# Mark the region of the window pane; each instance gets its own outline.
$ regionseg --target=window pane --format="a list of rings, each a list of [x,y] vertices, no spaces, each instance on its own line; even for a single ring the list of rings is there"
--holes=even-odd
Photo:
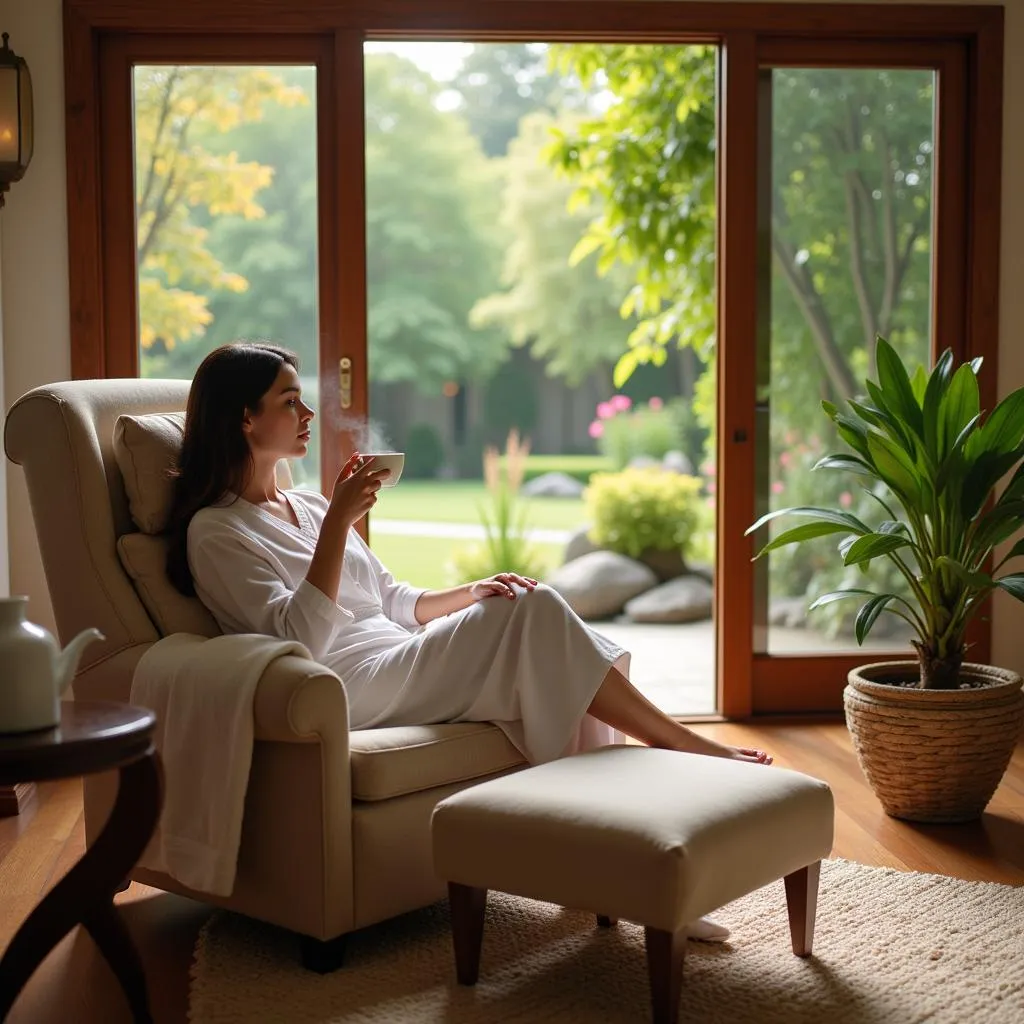
[[[191,66],[153,65],[134,68],[134,113],[140,374],[144,377],[190,379],[201,360],[215,347],[238,339],[272,341],[299,354],[304,393],[315,403],[317,392],[317,255],[316,68],[307,66]],[[319,487],[319,431],[314,431],[308,455],[291,465],[297,483]]]
[[[875,336],[884,335],[906,360],[928,362],[931,348],[931,239],[935,126],[935,73],[921,70],[775,69],[762,75],[762,122],[770,112],[770,127],[762,132],[761,193],[766,211],[759,319],[758,511],[802,505],[848,509],[871,523],[886,517],[853,474],[810,470],[825,453],[845,450],[820,404],[824,398],[839,405],[863,392],[863,379],[875,376]],[[854,601],[840,601],[809,614],[805,609],[816,597],[833,590],[866,586],[859,568],[844,568],[833,537],[784,548],[758,563],[760,574],[754,650],[771,653],[855,650],[852,624],[859,605]],[[903,621],[883,614],[865,646],[900,649],[908,638]],[[903,594],[907,586],[895,568],[882,559],[871,564],[870,586]],[[772,526],[773,536],[797,522],[784,520]]]
[[[371,428],[361,441],[406,451],[406,472],[397,488],[383,492],[372,516],[371,543],[396,576],[435,588],[513,568],[562,588],[566,555],[585,551],[592,509],[582,492],[594,473],[646,467],[644,485],[621,479],[607,501],[614,544],[628,547],[648,536],[672,549],[638,586],[652,606],[627,612],[620,565],[581,590],[575,605],[595,628],[633,652],[632,679],[654,702],[672,713],[715,711],[715,626],[711,619],[714,536],[716,129],[717,50],[713,47],[379,42],[365,47],[368,311]],[[507,531],[499,528],[503,466],[520,487]],[[609,173],[588,194],[586,169],[572,165],[580,150]],[[615,366],[627,352],[642,356],[625,381],[615,378]],[[606,214],[624,239],[621,247],[604,246]],[[528,441],[531,450],[520,467],[517,454]],[[671,578],[669,593],[647,594]]]

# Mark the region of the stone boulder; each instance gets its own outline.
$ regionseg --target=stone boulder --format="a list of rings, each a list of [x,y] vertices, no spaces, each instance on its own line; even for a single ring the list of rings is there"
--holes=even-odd
[[[791,628],[804,628],[807,624],[807,609],[810,603],[809,599],[802,597],[775,597],[770,600],[768,614],[768,626]]]
[[[548,472],[540,475],[524,484],[519,492],[526,497],[580,498],[586,486],[578,480],[564,473],[558,472]]]
[[[684,452],[677,450],[671,450],[665,454],[662,460],[662,464],[663,468],[669,471],[684,475],[694,475],[694,469],[692,463]]]
[[[566,544],[563,557],[563,564],[568,563],[583,556],[603,549],[589,538],[590,525],[585,525],[573,532]]]
[[[625,613],[631,621],[645,623],[685,623],[705,620],[711,617],[713,605],[713,590],[711,584],[701,576],[689,575],[670,580],[628,601],[625,606]]]
[[[592,620],[611,618],[620,613],[627,602],[656,586],[658,581],[653,571],[643,564],[616,553],[600,550],[583,555],[554,570],[545,582],[557,591],[581,618]]]
[[[653,549],[647,549],[640,555],[639,560],[653,570],[661,583],[687,574],[687,567],[681,553],[678,549],[661,550]]]

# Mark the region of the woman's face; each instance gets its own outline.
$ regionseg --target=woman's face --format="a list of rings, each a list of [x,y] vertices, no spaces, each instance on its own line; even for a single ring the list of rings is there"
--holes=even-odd
[[[258,411],[248,410],[242,423],[252,454],[282,458],[298,458],[306,454],[310,438],[310,424],[315,411],[302,401],[298,374],[291,365],[283,363],[273,384],[262,397]]]

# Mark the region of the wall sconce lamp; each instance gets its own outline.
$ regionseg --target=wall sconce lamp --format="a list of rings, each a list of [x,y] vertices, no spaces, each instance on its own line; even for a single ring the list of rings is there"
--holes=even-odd
[[[34,136],[31,79],[26,61],[8,47],[8,33],[3,33],[0,54],[0,209],[4,204],[4,195],[11,183],[21,179],[32,157]]]

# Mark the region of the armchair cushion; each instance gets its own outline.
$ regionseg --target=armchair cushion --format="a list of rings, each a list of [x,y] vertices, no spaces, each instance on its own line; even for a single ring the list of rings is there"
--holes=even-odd
[[[176,464],[184,432],[184,412],[143,414],[142,416],[120,415],[115,422],[113,447],[116,460],[124,481],[132,521],[145,534],[159,534],[166,528],[173,494],[174,481],[169,472]]]
[[[123,479],[132,520],[143,534],[154,535],[162,533],[167,525],[173,498],[174,480],[170,473],[177,463],[184,432],[185,412],[121,415],[115,421],[113,444],[114,454]],[[286,490],[294,485],[287,460],[281,460],[277,467],[278,484]]]
[[[485,777],[527,764],[522,755],[499,728],[487,723],[451,723],[440,725],[410,726],[351,731],[349,738],[353,800],[380,801],[433,788]]]
[[[123,536],[117,541],[117,552],[123,567],[131,579],[142,602],[161,635],[165,637],[177,632],[195,634],[206,637],[220,636],[221,631],[213,617],[197,597],[189,597],[182,594],[171,584],[166,574],[167,540],[164,536],[150,536],[143,533],[130,533]]]

